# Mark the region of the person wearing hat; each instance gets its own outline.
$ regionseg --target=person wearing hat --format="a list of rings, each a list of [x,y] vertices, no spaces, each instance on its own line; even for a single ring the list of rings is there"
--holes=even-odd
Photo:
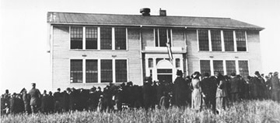
[[[39,90],[39,89],[36,88],[36,83],[32,83],[32,88],[29,92],[28,94],[29,94],[31,98],[30,101],[31,111],[32,113],[36,113],[39,107],[38,108],[39,104],[39,99],[41,98],[41,94]]]
[[[279,92],[280,86],[280,82],[278,76],[278,72],[274,72],[274,73],[271,79],[272,89],[271,88],[272,92],[272,100],[276,101],[280,101],[279,98],[279,94],[280,90]]]
[[[187,105],[185,103],[187,100],[187,94],[186,89],[187,91],[187,86],[185,81],[182,77],[183,74],[181,70],[177,70],[177,77],[174,82],[174,93],[175,101],[175,105],[179,106],[179,107]]]
[[[230,87],[231,101],[234,102],[239,101],[240,97],[239,93],[240,95],[240,82],[238,78],[236,77],[236,73],[233,72],[233,74],[232,72],[230,77],[231,77],[230,81],[229,79]]]
[[[198,72],[193,72],[195,73],[191,76],[193,77],[191,82],[192,86],[193,89],[192,94],[191,108],[197,111],[200,111],[201,110],[202,102],[201,104],[202,100],[201,91],[200,79],[199,76],[200,78],[200,73]]]

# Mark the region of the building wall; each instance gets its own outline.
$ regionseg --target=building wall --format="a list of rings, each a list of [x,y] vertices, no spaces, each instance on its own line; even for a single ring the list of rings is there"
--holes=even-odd
[[[247,51],[245,52],[231,52],[223,51],[225,52],[219,51],[199,51],[197,33],[196,29],[190,30],[192,29],[188,29],[186,32],[187,38],[187,44],[188,48],[187,57],[187,65],[189,69],[189,71],[188,71],[190,74],[195,72],[196,71],[200,71],[200,60],[248,60],[249,68],[249,74],[253,76],[255,71],[262,71],[262,65],[260,53],[260,40],[258,31],[246,31],[247,33]]]
[[[142,78],[138,75],[142,75],[141,70],[142,72],[141,61],[141,56],[140,47],[141,49],[140,40],[140,34],[138,30],[132,29],[128,29],[127,42],[128,50],[114,50],[112,53],[112,50],[76,50],[70,49],[70,41],[69,26],[53,26],[53,41],[52,46],[53,44],[52,53],[52,86],[54,91],[58,88],[64,89],[68,87],[83,88],[90,88],[94,85],[103,87],[109,84],[107,83],[70,83],[70,59],[99,59],[97,58],[104,59],[127,59],[128,65],[128,72],[127,70],[128,76],[128,81],[132,81],[134,84],[141,85],[142,83]]]

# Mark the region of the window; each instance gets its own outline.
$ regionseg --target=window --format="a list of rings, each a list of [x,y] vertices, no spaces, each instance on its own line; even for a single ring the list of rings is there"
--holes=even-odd
[[[101,27],[100,30],[101,35],[100,33],[100,35],[101,49],[112,49],[112,28],[110,27]]]
[[[180,67],[180,59],[178,58],[177,57],[175,63],[176,61],[176,68]]]
[[[212,47],[212,51],[222,51],[221,42],[221,31],[219,30],[211,30],[211,37]]]
[[[70,82],[73,83],[82,83],[83,81],[83,67],[82,63],[83,64],[82,60],[71,60],[70,63]]]
[[[208,30],[204,29],[200,29],[202,30],[198,30],[198,34],[199,44],[199,50],[202,51],[209,51],[209,43]]]
[[[202,76],[204,73],[208,73],[211,74],[210,61],[211,60],[200,60],[200,69]]]
[[[116,73],[115,71],[116,75],[116,82],[127,82],[127,61],[125,60],[116,60],[115,63],[116,64],[115,67]]]
[[[101,60],[101,82],[111,82],[113,81],[112,77],[113,78],[112,74],[113,76],[112,69],[112,60]]]
[[[98,61],[96,60],[86,60],[86,83],[97,83],[98,81]]]
[[[236,69],[235,62],[234,60],[227,60],[226,63],[226,67],[227,75],[230,75],[232,73],[236,73]]]
[[[234,51],[234,46],[233,31],[231,30],[225,30],[223,31],[224,35],[224,39],[225,51]]]
[[[98,34],[97,27],[86,27],[86,49],[97,49],[98,44],[97,42],[98,38]]]
[[[223,76],[224,74],[223,65],[223,61],[221,60],[213,60],[213,62],[214,72],[218,72],[222,74]]]
[[[148,60],[148,67],[151,68],[153,67],[153,60],[154,59],[150,58]]]
[[[71,27],[70,36],[71,43],[70,45],[71,49],[83,49],[83,27]]]
[[[155,39],[156,43],[155,41],[157,47],[166,47],[166,44],[169,39],[171,44],[171,33],[169,29],[165,29],[159,28],[161,29],[156,29],[155,35]]]
[[[236,41],[237,47],[237,51],[246,51],[246,40],[245,31],[243,31],[237,30],[239,31],[235,31],[236,35]]]
[[[239,71],[241,76],[245,77],[249,75],[248,65],[248,61],[242,60],[238,61],[239,63]]]
[[[115,30],[115,46],[116,48],[114,49],[119,50],[125,50],[126,48],[126,28],[116,27]]]

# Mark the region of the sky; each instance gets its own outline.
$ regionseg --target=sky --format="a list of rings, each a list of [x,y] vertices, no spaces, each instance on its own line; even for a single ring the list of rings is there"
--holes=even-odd
[[[4,93],[5,89],[8,89],[12,92],[19,92],[24,86],[27,90],[31,89],[31,83],[37,83],[37,88],[49,91],[51,90],[51,69],[50,54],[46,52],[49,50],[48,39],[48,35],[47,12],[51,11],[64,12],[100,13],[119,14],[140,14],[139,12],[141,8],[151,8],[151,15],[158,15],[159,9],[167,10],[167,15],[212,17],[225,17],[234,19],[260,26],[266,28],[260,33],[261,47],[261,54],[263,70],[259,72],[266,74],[269,72],[280,71],[280,35],[280,0],[194,0],[111,0],[28,0],[0,0],[0,50],[0,94]]]

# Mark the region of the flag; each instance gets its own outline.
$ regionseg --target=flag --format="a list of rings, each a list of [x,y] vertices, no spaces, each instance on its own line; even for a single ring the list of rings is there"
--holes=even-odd
[[[171,37],[170,30],[168,30],[167,36],[168,38],[166,44],[168,52],[169,58],[169,59],[171,62],[171,64],[173,60],[173,56],[171,48]]]

